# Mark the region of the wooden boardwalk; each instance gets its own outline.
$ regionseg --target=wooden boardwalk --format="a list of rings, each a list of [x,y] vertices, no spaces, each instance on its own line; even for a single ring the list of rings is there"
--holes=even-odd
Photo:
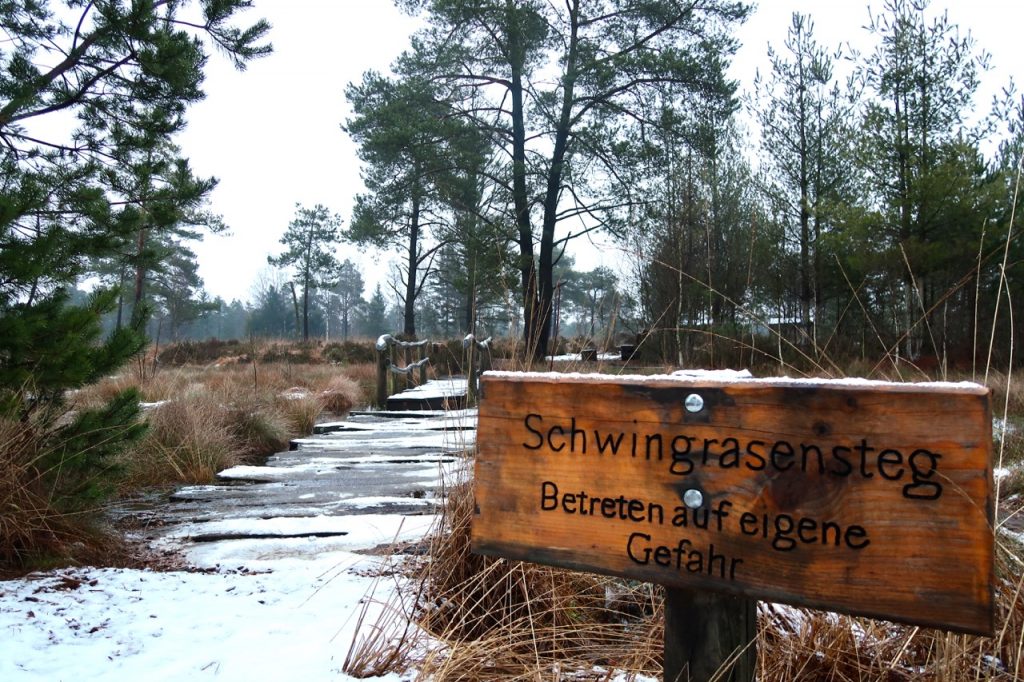
[[[390,411],[451,410],[466,408],[467,402],[467,380],[463,377],[448,377],[428,381],[424,384],[401,392],[387,398],[386,409]]]

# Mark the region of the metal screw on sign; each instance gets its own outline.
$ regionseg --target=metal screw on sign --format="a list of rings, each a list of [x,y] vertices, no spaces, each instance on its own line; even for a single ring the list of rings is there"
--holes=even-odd
[[[684,401],[684,406],[688,412],[695,413],[700,412],[704,407],[704,400],[699,394],[689,394]]]
[[[683,498],[684,504],[691,509],[698,509],[703,503],[703,495],[701,491],[696,489],[690,489],[684,492]]]

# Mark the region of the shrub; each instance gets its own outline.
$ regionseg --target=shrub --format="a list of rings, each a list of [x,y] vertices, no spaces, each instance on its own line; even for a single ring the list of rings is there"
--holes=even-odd
[[[307,392],[301,393],[284,393],[275,402],[276,407],[282,414],[288,425],[291,432],[300,436],[312,433],[317,418],[323,410],[324,402],[321,397]]]
[[[270,344],[260,355],[259,360],[264,363],[279,362],[298,364],[307,364],[313,362],[315,355],[315,348],[312,344],[290,343],[283,342]]]
[[[338,364],[349,364],[375,362],[374,340],[364,339],[362,340],[347,340],[325,344],[321,354],[325,361]]]
[[[268,456],[287,448],[289,440],[288,424],[282,416],[274,411],[259,407],[253,406],[251,408],[237,407],[227,411],[226,418],[228,427],[237,442],[241,456],[245,462],[256,463]]]
[[[242,445],[226,420],[227,411],[219,402],[207,395],[198,394],[172,400],[150,411],[148,415],[149,431],[144,438],[125,460],[130,480],[138,486],[171,482],[204,483],[212,481],[216,473],[241,461],[243,454]]]
[[[321,395],[323,402],[323,410],[338,415],[343,415],[348,413],[354,405],[358,404],[362,397],[362,391],[356,381],[344,375],[337,375],[328,380],[326,388],[322,390]]]
[[[229,357],[234,358],[244,355],[249,349],[249,343],[236,340],[222,340],[213,338],[203,341],[187,340],[170,344],[161,349],[157,357],[160,366],[179,366],[189,364],[208,364]]]

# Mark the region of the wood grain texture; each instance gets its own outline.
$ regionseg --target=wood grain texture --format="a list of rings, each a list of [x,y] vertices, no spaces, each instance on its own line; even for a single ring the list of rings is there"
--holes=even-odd
[[[993,632],[993,570],[991,419],[987,390],[981,387],[917,384],[911,385],[688,380],[501,374],[482,377],[476,472],[477,510],[473,525],[473,545],[476,552],[640,579],[677,587],[715,590],[748,597],[981,634]],[[704,409],[692,414],[683,406],[688,395],[696,393],[704,400]],[[685,507],[683,496],[694,489],[704,500],[696,510]]]

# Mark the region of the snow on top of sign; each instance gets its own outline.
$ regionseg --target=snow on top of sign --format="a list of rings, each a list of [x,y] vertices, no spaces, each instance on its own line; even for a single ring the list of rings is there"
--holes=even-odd
[[[722,381],[754,378],[748,369],[738,370],[725,369],[719,370],[693,369],[684,369],[673,372],[671,376],[677,377],[698,378],[712,380],[724,380]]]
[[[579,383],[605,383],[609,382],[646,383],[658,383],[673,382],[683,384],[693,384],[711,382],[721,384],[737,383],[778,386],[892,388],[924,387],[949,391],[973,393],[986,388],[981,385],[971,381],[949,382],[898,382],[866,379],[853,377],[831,379],[811,378],[775,377],[753,378],[748,370],[707,370],[692,369],[678,371],[671,374],[643,375],[615,374],[540,372],[488,371],[483,376],[510,379],[528,379],[538,381],[569,381]]]

